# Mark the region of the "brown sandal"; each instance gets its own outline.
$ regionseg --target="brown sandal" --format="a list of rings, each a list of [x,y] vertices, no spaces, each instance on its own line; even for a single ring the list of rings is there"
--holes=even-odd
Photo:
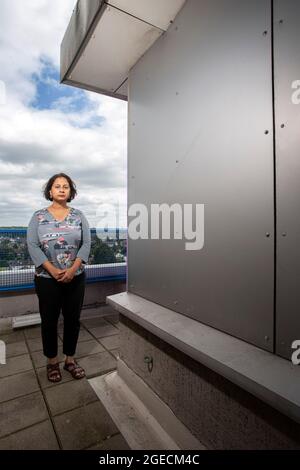
[[[58,382],[62,380],[59,363],[54,363],[56,364],[47,364],[47,377],[50,382]]]
[[[71,373],[72,377],[75,379],[80,379],[84,377],[85,377],[85,372],[83,368],[74,360],[74,362],[66,363],[65,361],[64,368],[64,369]]]

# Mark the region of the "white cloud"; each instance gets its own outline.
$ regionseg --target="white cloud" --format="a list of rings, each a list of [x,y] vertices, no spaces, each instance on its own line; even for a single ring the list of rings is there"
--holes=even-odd
[[[76,113],[72,108],[72,97],[61,97],[52,103],[53,109],[37,109],[30,106],[37,94],[36,83],[32,78],[33,73],[41,76],[44,58],[58,68],[60,44],[75,4],[74,0],[27,0],[23,3],[19,0],[1,0],[0,35],[0,79],[6,84],[6,103],[0,107],[0,204],[1,225],[27,225],[33,211],[50,203],[41,197],[42,186],[52,174],[62,171],[66,172],[76,181],[79,196],[70,204],[83,210],[93,226],[97,224],[96,213],[101,203],[119,201],[123,207],[121,225],[126,227],[126,195],[127,103],[115,99],[87,92],[88,106]],[[85,127],[97,117],[105,118],[101,126]],[[53,77],[46,77],[46,81],[52,83]]]
[[[1,79],[7,83],[7,89],[12,94],[16,94],[21,101],[26,102],[34,93],[34,85],[27,80],[33,72],[39,72],[41,67],[40,57],[46,56],[59,68],[59,54],[60,44],[75,4],[75,0],[28,0],[24,1],[16,0],[1,0],[0,33],[0,40],[1,48],[0,61]]]

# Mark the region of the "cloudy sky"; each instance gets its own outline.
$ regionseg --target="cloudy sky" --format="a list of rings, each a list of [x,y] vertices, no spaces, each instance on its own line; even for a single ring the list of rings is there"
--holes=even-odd
[[[33,211],[51,204],[42,197],[42,187],[49,177],[61,171],[69,174],[77,184],[78,196],[69,204],[83,210],[92,226],[103,226],[102,214],[114,203],[120,207],[120,226],[126,227],[127,141],[127,102],[59,84],[59,62],[60,44],[77,0],[0,0],[0,222],[0,226],[15,225],[27,226]]]

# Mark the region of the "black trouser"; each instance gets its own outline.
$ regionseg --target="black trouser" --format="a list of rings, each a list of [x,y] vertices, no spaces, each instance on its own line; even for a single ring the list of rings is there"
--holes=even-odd
[[[80,327],[80,315],[84,298],[86,274],[84,270],[82,273],[74,277],[71,282],[67,283],[59,282],[52,278],[47,278],[35,275],[34,280],[36,291],[39,301],[39,307],[41,319],[41,329],[44,355],[49,358],[53,358],[57,356],[58,349],[57,338],[57,331],[58,319],[61,311],[64,318],[63,349],[63,353],[68,356],[73,356],[75,353]]]

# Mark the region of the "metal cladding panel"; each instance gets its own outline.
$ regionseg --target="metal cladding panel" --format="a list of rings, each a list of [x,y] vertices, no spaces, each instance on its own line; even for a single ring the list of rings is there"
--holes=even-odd
[[[107,0],[108,4],[118,8],[127,13],[155,26],[164,30],[168,29],[170,22],[172,22],[184,4],[185,0],[124,0]]]
[[[275,0],[274,5],[274,68],[276,149],[276,195],[277,217],[277,260],[276,283],[276,353],[290,359],[292,351],[291,347],[292,341],[300,339],[300,251],[299,247],[300,235],[300,221],[299,217],[300,205],[300,67],[300,50],[299,46],[300,38],[299,20],[300,16],[300,2],[296,0]]]
[[[102,89],[106,90],[111,93],[118,89],[128,77],[128,72],[143,54],[157,39],[163,32],[159,29],[109,5],[105,5],[101,12],[101,19],[93,31],[93,33],[85,47],[84,52],[74,67],[69,77],[72,81],[89,85],[97,90]]]
[[[100,10],[104,2],[103,0],[78,0],[73,11],[69,24],[64,36],[61,46],[61,66],[60,68],[61,80],[64,79],[75,59],[92,24]]]
[[[128,208],[135,203],[144,203],[150,215],[150,204],[205,204],[204,247],[200,250],[185,250],[186,239],[128,239],[128,290],[134,293],[268,350],[273,350],[274,239],[272,74],[271,53],[271,2],[267,0],[226,0],[188,0],[169,29],[147,52],[132,69],[129,78]],[[136,218],[128,216],[129,224]],[[149,215],[149,233],[152,222]]]

